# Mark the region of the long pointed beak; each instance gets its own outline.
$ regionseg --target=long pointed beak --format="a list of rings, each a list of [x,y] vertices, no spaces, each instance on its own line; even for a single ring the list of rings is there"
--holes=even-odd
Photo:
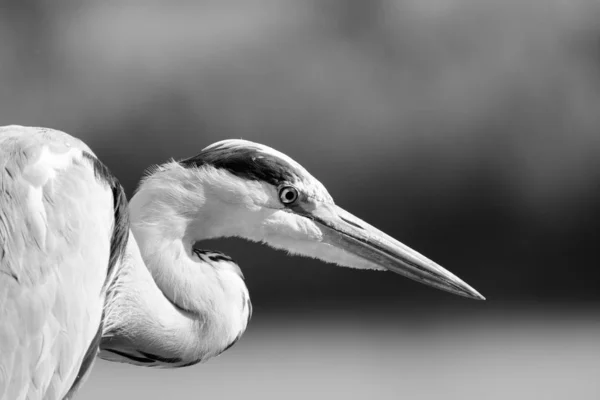
[[[424,256],[381,231],[354,216],[338,206],[331,204],[320,203],[311,210],[303,209],[301,213],[319,223],[322,227],[325,234],[324,241],[329,243],[375,265],[427,285],[462,296],[479,300],[486,300],[483,296],[470,286],[450,272]]]

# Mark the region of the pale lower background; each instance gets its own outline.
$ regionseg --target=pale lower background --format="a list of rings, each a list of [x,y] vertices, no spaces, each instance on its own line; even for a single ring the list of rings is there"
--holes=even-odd
[[[329,312],[293,312],[285,316],[256,317],[243,339],[229,351],[205,364],[178,370],[157,370],[99,361],[80,394],[81,399],[257,399],[361,399],[432,399],[463,400],[553,399],[596,400],[600,398],[600,314],[586,310],[566,312],[556,309],[534,314],[529,310],[497,310],[470,312],[454,309],[437,310],[425,307],[420,315],[396,309],[354,311],[351,305],[346,311],[338,310],[336,318]]]

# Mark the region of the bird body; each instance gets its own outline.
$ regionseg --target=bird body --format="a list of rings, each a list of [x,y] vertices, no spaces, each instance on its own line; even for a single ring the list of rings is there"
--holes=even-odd
[[[182,367],[205,361],[230,348],[243,335],[252,314],[252,307],[241,269],[228,255],[200,248],[203,240],[235,236],[338,265],[364,269],[389,270],[427,284],[462,296],[483,299],[475,290],[437,264],[335,205],[324,186],[291,158],[264,145],[241,140],[225,140],[204,148],[198,155],[178,162],[174,161],[150,169],[128,205],[120,184],[84,143],[64,133],[47,129],[10,126],[0,130],[0,399],[70,399],[83,380],[97,354],[107,360],[155,367]]]
[[[9,126],[0,132],[0,399],[60,399],[66,396],[71,387],[85,375],[95,356],[95,350],[88,354],[88,348],[99,345],[104,298],[103,292],[109,271],[111,236],[114,222],[113,195],[109,186],[96,177],[91,152],[83,143],[65,134],[48,130],[30,130]]]

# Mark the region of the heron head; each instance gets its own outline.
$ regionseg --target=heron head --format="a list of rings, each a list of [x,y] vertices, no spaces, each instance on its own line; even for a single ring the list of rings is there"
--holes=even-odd
[[[425,284],[460,295],[476,299],[484,299],[479,293],[453,274],[417,252],[336,205],[323,185],[299,164],[286,155],[266,146],[243,140],[225,140],[207,147],[198,155],[178,163],[202,180],[203,197],[213,216],[220,223],[207,223],[205,218],[203,229],[210,229],[208,237],[238,236],[251,240],[264,242],[275,248],[286,250],[291,253],[315,258],[342,266],[365,269],[388,270]]]

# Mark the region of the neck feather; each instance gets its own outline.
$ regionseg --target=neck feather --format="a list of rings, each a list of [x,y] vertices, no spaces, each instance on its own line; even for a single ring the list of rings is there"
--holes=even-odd
[[[192,245],[196,242],[213,237],[203,226],[208,226],[213,215],[203,208],[201,183],[195,182],[194,192],[181,193],[182,179],[176,180],[167,174],[163,177],[145,180],[130,203],[131,231],[128,249],[119,267],[116,280],[107,298],[105,325],[100,357],[111,360],[151,366],[176,367],[194,364],[219,354],[236,342],[245,330],[251,314],[249,295],[238,266],[226,257],[205,258],[193,251]]]

